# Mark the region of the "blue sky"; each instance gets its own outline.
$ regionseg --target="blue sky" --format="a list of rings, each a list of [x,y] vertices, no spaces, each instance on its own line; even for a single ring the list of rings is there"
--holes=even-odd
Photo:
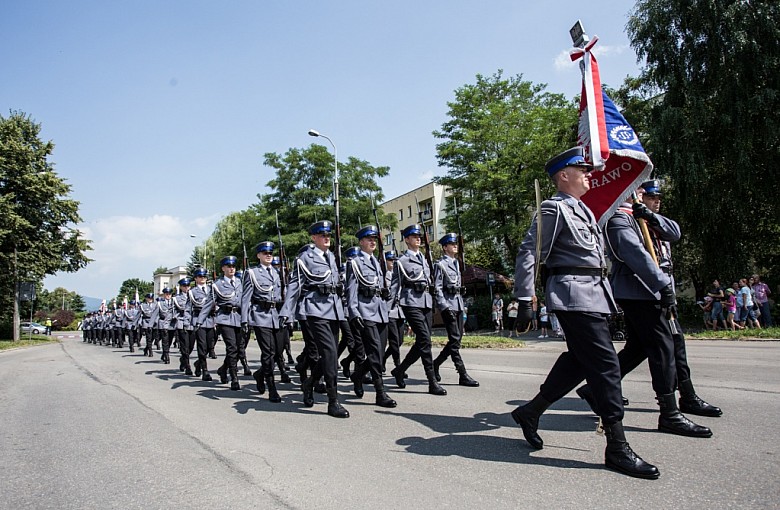
[[[624,29],[632,3],[620,0],[570,1],[523,2],[513,1],[468,2],[457,0],[376,2],[364,1],[135,1],[131,2],[7,0],[0,5],[0,59],[3,63],[0,102],[4,115],[11,109],[25,111],[43,126],[43,138],[53,140],[55,170],[73,186],[73,197],[81,202],[82,229],[93,242],[93,263],[81,272],[46,278],[45,287],[64,286],[89,297],[114,295],[125,278],[150,279],[155,267],[184,264],[196,243],[208,235],[220,217],[254,203],[273,173],[262,165],[263,154],[311,145],[307,131],[312,128],[330,136],[338,147],[340,160],[352,155],[392,170],[381,183],[388,199],[445,172],[437,166],[432,131],[442,126],[454,89],[473,81],[476,74],[490,75],[500,69],[572,97],[580,91],[579,70],[565,57],[570,45],[568,30],[579,17],[590,34],[601,38],[594,52],[599,59],[604,83],[615,86],[639,70]]]

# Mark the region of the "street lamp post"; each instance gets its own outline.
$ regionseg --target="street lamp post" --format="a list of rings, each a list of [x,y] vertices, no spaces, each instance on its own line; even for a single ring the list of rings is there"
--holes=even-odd
[[[313,129],[309,129],[308,134],[313,137],[321,137],[326,139],[330,143],[334,150],[334,165],[333,198],[335,213],[335,222],[336,252],[336,261],[338,266],[341,267],[341,252],[340,221],[339,198],[339,175],[338,164],[337,149],[333,141],[327,136]]]

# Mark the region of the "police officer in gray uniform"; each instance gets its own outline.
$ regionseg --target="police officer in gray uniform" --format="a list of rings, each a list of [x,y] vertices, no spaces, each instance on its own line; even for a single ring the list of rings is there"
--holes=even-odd
[[[178,280],[179,292],[172,300],[173,308],[173,315],[172,322],[175,326],[176,333],[180,356],[180,365],[179,370],[189,376],[193,375],[192,369],[190,363],[190,355],[192,352],[194,344],[194,328],[192,324],[192,305],[189,298],[189,293],[191,281],[188,277]]]
[[[138,342],[137,337],[137,330],[136,321],[138,314],[135,300],[129,300],[128,308],[125,312],[125,317],[123,323],[123,327],[129,343],[129,352],[135,352],[134,345]]]
[[[261,368],[254,372],[253,376],[257,384],[258,393],[264,394],[267,386],[269,394],[269,400],[275,403],[282,402],[274,382],[274,363],[276,355],[276,338],[279,320],[276,305],[281,299],[281,281],[278,273],[271,265],[275,246],[273,242],[265,241],[258,244],[256,248],[256,256],[261,264],[246,271],[242,284],[243,290],[241,308],[241,323],[244,330],[252,328],[261,351]]]
[[[173,312],[173,306],[171,298],[171,290],[167,287],[163,289],[163,298],[158,301],[158,333],[161,337],[162,351],[161,359],[164,364],[170,364],[170,351],[171,341],[175,332],[175,328],[172,324]]]
[[[518,317],[528,322],[533,316],[531,300],[535,293],[536,239],[541,236],[540,263],[546,266],[545,296],[548,311],[554,312],[565,334],[568,350],[560,355],[534,398],[511,412],[513,420],[521,426],[525,438],[533,448],[543,449],[543,442],[537,433],[540,417],[548,407],[571,391],[584,377],[593,388],[607,439],[605,466],[631,476],[655,480],[659,475],[658,469],[637,456],[626,441],[622,420],[624,415],[617,355],[612,344],[607,317],[616,311],[606,273],[602,233],[591,211],[579,198],[590,189],[591,165],[585,161],[582,147],[574,147],[549,160],[544,167],[555,183],[559,193],[541,204],[541,233],[537,229],[536,216],[519,249],[516,261],[514,296],[519,300]]]
[[[279,313],[280,327],[284,327],[289,317],[293,317],[300,302],[301,313],[305,318],[308,330],[316,346],[320,361],[312,368],[311,375],[302,383],[304,405],[311,408],[314,404],[313,390],[315,382],[323,375],[329,402],[328,413],[332,417],[345,418],[349,417],[349,412],[338,402],[337,375],[337,337],[339,329],[339,321],[345,318],[341,297],[343,290],[334,256],[330,252],[332,222],[326,220],[314,223],[309,227],[308,232],[314,245],[307,248],[297,259],[290,278],[284,305]]]
[[[408,322],[416,336],[415,343],[399,366],[390,371],[399,387],[403,389],[406,385],[404,380],[409,367],[419,359],[421,360],[429,386],[428,393],[436,395],[446,395],[447,391],[438,384],[435,377],[431,348],[431,338],[433,302],[430,290],[432,281],[430,267],[420,251],[422,229],[421,225],[414,224],[406,227],[402,233],[408,249],[396,262],[391,282],[390,297],[398,301]]]
[[[154,299],[153,293],[148,293],[139,307],[139,312],[137,318],[137,323],[142,333],[146,338],[146,342],[144,350],[144,356],[151,357],[152,353],[153,336],[152,331],[156,325],[158,318],[159,309]]]
[[[201,326],[205,324],[212,307],[216,310],[215,322],[217,329],[225,344],[226,354],[223,364],[217,371],[220,377],[220,382],[226,384],[229,373],[231,384],[230,388],[235,391],[240,390],[237,370],[240,348],[238,342],[243,342],[241,324],[241,308],[242,282],[235,277],[237,258],[233,256],[226,256],[221,261],[221,269],[223,273],[223,277],[212,283],[208,297],[197,319],[196,326]]]
[[[376,402],[378,406],[390,408],[396,407],[396,401],[386,395],[382,378],[383,340],[386,336],[389,319],[386,301],[388,294],[383,285],[384,276],[381,271],[379,262],[373,254],[376,249],[379,231],[377,227],[370,225],[360,229],[356,234],[360,245],[360,252],[347,263],[346,278],[346,298],[349,321],[361,336],[357,341],[361,342],[365,350],[366,360],[358,364],[351,378],[356,396],[363,398],[363,377],[367,372],[371,372],[376,393]]]
[[[444,252],[442,258],[434,264],[434,296],[448,335],[448,342],[434,361],[434,372],[437,381],[441,381],[439,370],[440,365],[451,356],[456,369],[459,375],[459,385],[470,387],[478,387],[479,383],[470,377],[460,354],[460,349],[463,327],[463,311],[465,307],[462,295],[463,290],[460,270],[457,259],[458,249],[458,236],[454,233],[447,233],[439,240]]]
[[[385,371],[387,359],[391,357],[395,368],[400,364],[400,348],[403,342],[403,329],[404,317],[398,302],[389,295],[387,302],[389,318],[387,341],[387,346],[383,358],[383,374]],[[392,276],[396,259],[396,254],[394,250],[389,250],[384,253],[386,263],[387,271],[385,275],[385,285],[389,289],[392,282]]]
[[[208,310],[202,323],[198,323],[198,319],[204,307],[209,301],[209,296],[211,288],[207,283],[207,271],[203,268],[198,268],[194,270],[195,285],[190,288],[188,295],[191,304],[195,339],[197,347],[197,359],[194,363],[194,376],[202,378],[202,381],[213,381],[208,369],[207,361],[210,347],[214,344],[216,335],[214,318],[215,314],[212,299],[210,309]]]

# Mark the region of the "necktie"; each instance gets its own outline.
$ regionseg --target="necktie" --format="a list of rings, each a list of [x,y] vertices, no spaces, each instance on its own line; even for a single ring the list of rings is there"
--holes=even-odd
[[[273,275],[273,274],[270,267],[266,267],[267,272],[269,277],[271,280],[272,281],[274,280]]]

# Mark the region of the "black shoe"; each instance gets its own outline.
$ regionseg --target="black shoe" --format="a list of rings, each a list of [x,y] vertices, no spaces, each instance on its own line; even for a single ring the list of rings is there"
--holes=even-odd
[[[431,394],[441,396],[447,395],[447,390],[442,387],[434,380],[429,382],[429,386],[428,393]]]
[[[230,389],[234,391],[237,391],[241,389],[240,384],[238,380],[235,380],[231,381]]]
[[[611,425],[606,425],[604,428],[607,439],[607,446],[605,452],[605,465],[609,468],[630,476],[645,479],[657,479],[660,475],[659,470],[653,465],[646,462],[635,453],[625,439],[622,422]]]
[[[433,371],[436,382],[441,382],[441,377],[439,371],[439,370],[441,363],[438,362],[438,360],[435,360],[433,364]]]
[[[626,397],[622,396],[622,400],[623,406],[629,406],[630,402],[629,401]]]
[[[541,413],[534,409],[535,405],[534,403],[536,399],[541,397],[537,396],[535,399],[517,408],[510,413],[516,424],[520,425],[526,440],[533,449],[543,449],[543,439],[537,434],[538,427],[538,423]]]
[[[269,397],[269,401],[273,403],[280,403],[282,400],[276,388],[273,376],[268,376],[264,379],[268,388]]]
[[[707,427],[698,425],[686,418],[677,407],[674,393],[663,395],[656,396],[660,409],[660,414],[658,422],[658,430],[662,432],[691,437],[708,438],[712,436],[712,431]]]
[[[261,395],[264,394],[266,389],[264,379],[262,375],[259,370],[253,374],[253,378],[254,378],[257,384],[257,390]]]
[[[287,373],[286,372],[282,372],[280,375],[280,382],[283,383],[291,383],[291,379]]]
[[[204,370],[202,373],[202,381],[212,381],[212,377],[209,372]]]
[[[179,371],[182,372],[184,372],[186,367],[185,366],[184,364],[180,363]]]
[[[209,352],[208,357],[211,359],[217,359],[217,356],[213,350]]]
[[[479,382],[470,377],[465,371],[460,374],[459,379],[459,385],[463,386],[472,387],[479,387]]]
[[[225,384],[228,382],[228,377],[227,373],[228,371],[227,366],[223,365],[217,370],[218,375],[220,379],[220,383]]]
[[[248,377],[253,375],[250,369],[246,360],[241,360],[241,362],[243,369],[243,375]]]
[[[386,408],[394,408],[397,406],[397,402],[393,399],[388,396],[384,391],[376,392],[376,405]]]
[[[190,376],[194,375],[193,374],[193,372],[189,366],[188,365],[185,369],[185,375]]]
[[[399,388],[405,388],[406,384],[404,380],[406,375],[403,369],[399,366],[391,370],[391,374],[395,379],[396,383]]]
[[[194,374],[196,377],[200,377],[201,375],[201,367],[200,360],[196,360],[194,363],[194,365],[195,369]]]
[[[358,373],[356,372],[352,374],[350,378],[353,383],[353,390],[357,398],[362,398],[364,395],[363,381],[363,377]]]
[[[308,378],[303,381],[302,386],[303,398],[303,402],[306,407],[313,407],[314,403],[314,399],[313,390],[314,382],[310,379],[312,378]]]
[[[342,370],[343,375],[346,379],[350,379],[351,372],[350,371],[350,367],[351,361],[348,357],[343,360],[340,363]]]
[[[328,407],[327,414],[333,417],[340,418],[348,418],[350,415],[348,411],[337,401],[333,402],[329,402]]]
[[[683,413],[701,416],[714,417],[719,417],[723,414],[721,409],[710,404],[698,397],[693,387],[692,382],[689,380],[679,381],[678,386],[680,391],[679,408]]]
[[[318,393],[319,394],[325,394],[327,391],[325,384],[322,382],[318,382],[318,383],[314,385],[314,392]]]

